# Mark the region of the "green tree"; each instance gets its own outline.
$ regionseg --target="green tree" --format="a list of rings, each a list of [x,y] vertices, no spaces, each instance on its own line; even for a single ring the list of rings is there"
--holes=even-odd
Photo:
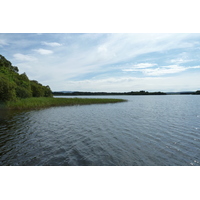
[[[18,75],[16,80],[17,86],[16,91],[17,97],[21,98],[25,98],[32,97],[32,93],[30,81],[25,73]]]
[[[44,93],[43,86],[35,80],[30,81],[31,83],[32,96],[35,97],[43,97],[44,95]]]
[[[200,94],[200,90],[198,90],[197,89],[196,94]]]
[[[8,78],[1,75],[0,76],[0,101],[4,101],[3,102],[12,100],[16,100],[16,90],[15,92],[16,84],[14,83],[9,81]]]
[[[53,97],[52,91],[51,90],[49,86],[47,85],[48,86],[43,86],[44,90],[44,96],[47,97]]]

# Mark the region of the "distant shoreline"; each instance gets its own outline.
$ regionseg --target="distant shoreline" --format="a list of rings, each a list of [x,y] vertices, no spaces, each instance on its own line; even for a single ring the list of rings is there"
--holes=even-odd
[[[145,91],[133,92],[134,91],[130,92],[79,92],[75,91],[77,92],[53,92],[51,93],[55,96],[88,96],[93,95],[91,96],[96,95],[166,95],[166,93],[162,92],[149,92]]]
[[[153,92],[143,91],[121,92],[81,92],[77,91],[73,92],[53,92],[51,93],[55,96],[92,96],[115,95],[199,95],[200,93],[199,89],[198,91],[194,92],[193,91],[183,92]]]

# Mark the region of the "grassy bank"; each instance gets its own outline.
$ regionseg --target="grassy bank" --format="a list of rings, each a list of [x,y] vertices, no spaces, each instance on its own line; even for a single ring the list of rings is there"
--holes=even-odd
[[[16,102],[10,101],[6,102],[5,104],[0,106],[0,108],[11,109],[21,110],[22,109],[34,109],[47,107],[58,106],[62,106],[81,105],[98,104],[113,103],[123,102],[127,100],[119,99],[104,99],[98,98],[100,99],[94,98],[51,98],[43,97],[39,97],[37,98],[28,98],[15,101]]]

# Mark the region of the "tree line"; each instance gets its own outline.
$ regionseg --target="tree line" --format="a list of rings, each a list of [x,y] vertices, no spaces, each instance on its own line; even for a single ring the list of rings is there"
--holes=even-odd
[[[5,56],[0,55],[0,101],[4,102],[7,101],[13,101],[21,98],[40,97],[53,97],[52,92],[49,86],[44,86],[37,81],[35,80],[31,80],[27,77],[26,73],[18,74],[19,70],[18,67],[11,65],[13,64],[4,57]]]
[[[81,95],[166,95],[166,93],[162,92],[150,92],[142,90],[141,91],[137,91],[125,92],[79,92],[77,91],[68,93],[66,92],[53,92],[53,95],[58,95],[56,96],[62,95],[60,96],[64,95],[68,95],[70,96],[72,95],[76,96]]]

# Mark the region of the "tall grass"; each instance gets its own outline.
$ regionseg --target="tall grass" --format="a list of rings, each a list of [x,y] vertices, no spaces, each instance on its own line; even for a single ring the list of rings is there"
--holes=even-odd
[[[114,99],[88,98],[54,98],[40,97],[36,97],[34,98],[30,98],[22,99],[15,101],[9,101],[5,103],[5,107],[8,109],[34,109],[46,107],[59,106],[81,105],[96,104],[112,103],[123,102],[127,100],[119,99]]]

